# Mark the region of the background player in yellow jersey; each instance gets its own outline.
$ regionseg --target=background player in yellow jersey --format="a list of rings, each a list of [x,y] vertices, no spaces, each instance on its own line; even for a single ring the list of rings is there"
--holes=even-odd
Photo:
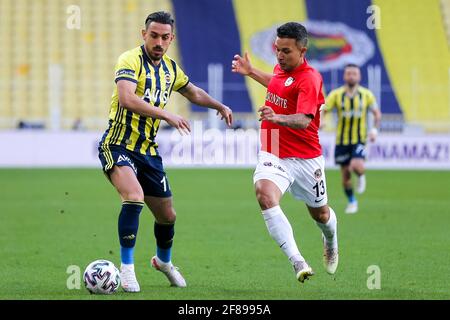
[[[354,64],[348,64],[344,70],[344,86],[331,91],[326,100],[326,106],[323,112],[328,112],[336,108],[338,119],[336,134],[335,162],[341,166],[342,180],[345,193],[348,199],[348,203],[345,212],[350,214],[358,212],[358,204],[354,194],[351,173],[356,174],[358,180],[356,191],[361,194],[365,191],[366,183],[364,163],[366,156],[366,151],[365,146],[368,137],[371,142],[375,141],[380,123],[381,119],[381,113],[377,105],[376,99],[371,91],[359,85],[361,78],[360,68]],[[374,123],[369,122],[369,111],[373,114]]]
[[[231,109],[210,97],[205,91],[192,84],[177,63],[165,54],[174,38],[173,30],[174,22],[169,12],[154,12],[147,17],[142,35],[144,41],[143,45],[123,53],[118,59],[115,76],[116,87],[113,94],[109,118],[109,125],[99,145],[99,157],[105,173],[118,192],[122,201],[122,205],[118,221],[118,231],[121,250],[121,277],[123,289],[127,292],[140,292],[140,287],[135,275],[134,266],[134,249],[138,228],[140,214],[145,202],[155,217],[154,231],[157,247],[156,254],[151,260],[151,266],[164,273],[172,286],[186,287],[185,279],[171,261],[171,253],[176,215],[173,207],[171,190],[163,167],[162,160],[158,153],[155,137],[162,119],[182,133],[188,133],[190,129],[189,123],[181,117],[164,110],[172,91],[177,91],[193,103],[215,109],[230,127],[232,123],[232,114]]]

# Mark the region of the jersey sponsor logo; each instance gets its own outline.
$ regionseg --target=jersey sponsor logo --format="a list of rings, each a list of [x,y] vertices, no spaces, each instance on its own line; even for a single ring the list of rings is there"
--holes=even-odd
[[[295,78],[291,77],[289,77],[285,82],[284,86],[285,85],[287,87],[293,84],[295,80]]]
[[[129,163],[133,170],[134,170],[135,174],[137,174],[137,170],[133,162],[128,156],[124,155],[121,154],[118,158],[116,163],[125,162]]]
[[[167,104],[169,97],[169,93],[167,90],[163,92],[159,89],[158,90],[147,88],[142,97],[143,100],[147,100],[148,101],[152,104],[156,103],[156,100],[157,102],[159,97],[159,101],[164,104]]]
[[[116,72],[116,77],[123,76],[129,76],[133,77],[135,76],[135,72],[134,70],[126,69],[121,69]]]
[[[288,100],[280,97],[280,96],[277,95],[268,91],[266,97],[266,101],[274,104],[278,106],[283,108],[287,108],[287,104]]]
[[[348,63],[352,62],[362,66],[375,55],[375,44],[365,32],[361,30],[354,29],[341,22],[307,20],[302,22],[308,31],[309,37],[311,39],[308,51],[308,60],[311,65],[319,71],[323,72],[342,68]],[[252,51],[259,58],[265,62],[269,67],[277,64],[274,43],[276,39],[276,28],[280,26],[277,24],[254,33],[250,38],[250,44]]]
[[[350,118],[352,117],[357,118],[361,118],[362,114],[362,112],[360,111],[342,111],[342,117],[346,118]]]

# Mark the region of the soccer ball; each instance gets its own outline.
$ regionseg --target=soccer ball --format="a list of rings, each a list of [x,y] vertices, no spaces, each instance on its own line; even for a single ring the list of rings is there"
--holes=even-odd
[[[113,263],[107,260],[96,260],[89,264],[85,269],[83,277],[85,286],[88,291],[92,294],[111,294],[117,291],[120,286],[121,282],[120,277],[120,272]]]

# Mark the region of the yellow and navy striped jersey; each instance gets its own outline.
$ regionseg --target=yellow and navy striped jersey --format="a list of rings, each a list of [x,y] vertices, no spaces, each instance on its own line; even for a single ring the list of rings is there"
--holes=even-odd
[[[371,108],[377,108],[377,105],[375,97],[369,89],[359,86],[352,98],[346,94],[345,85],[330,92],[326,99],[325,111],[332,111],[335,107],[337,110],[338,122],[336,132],[336,145],[348,145],[352,144],[365,143],[367,138],[368,117],[368,113]]]
[[[164,109],[173,90],[177,91],[188,85],[189,79],[175,61],[168,56],[164,55],[159,65],[155,66],[151,61],[142,45],[141,46],[125,52],[119,58],[115,68],[115,82],[122,80],[132,81],[137,84],[136,90],[135,94],[148,103],[149,108],[159,108]],[[103,150],[110,145],[120,145],[131,151],[137,152],[146,155],[157,155],[155,137],[158,131],[161,120],[143,116],[132,112],[119,105],[117,85],[113,93],[111,103],[109,117],[109,126],[103,136],[100,146]]]

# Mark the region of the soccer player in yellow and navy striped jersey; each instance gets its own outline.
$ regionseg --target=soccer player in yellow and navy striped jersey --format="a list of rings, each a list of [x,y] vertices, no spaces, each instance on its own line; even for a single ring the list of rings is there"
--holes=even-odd
[[[122,80],[126,80],[136,84],[136,90],[135,94],[154,107],[164,109],[172,92],[185,88],[189,83],[189,79],[175,61],[170,58],[165,54],[162,58],[160,64],[155,66],[146,52],[144,45],[123,53],[120,57],[115,69],[115,82]],[[110,119],[109,126],[102,141],[102,146],[105,150],[111,145],[119,145],[131,151],[137,152],[146,155],[156,155],[157,146],[155,139],[161,120],[141,115],[128,110],[119,104],[118,88],[116,87],[113,94],[111,104],[109,117]]]
[[[171,253],[176,215],[172,202],[172,195],[155,140],[161,120],[165,121],[171,126],[179,130],[181,134],[189,133],[190,125],[186,120],[165,110],[172,91],[177,91],[193,103],[216,110],[230,127],[232,123],[232,113],[231,109],[210,97],[207,93],[190,82],[188,77],[173,59],[167,56],[166,52],[174,38],[173,30],[174,21],[169,12],[160,12],[150,13],[145,22],[145,28],[142,32],[144,44],[124,53],[119,57],[115,70],[115,79],[116,85],[112,98],[109,117],[109,125],[99,145],[99,157],[104,171],[118,192],[122,200],[122,206],[118,221],[118,231],[121,250],[121,281],[123,289],[127,292],[139,292],[140,288],[134,272],[134,249],[138,228],[140,213],[145,203],[155,216],[154,233],[156,240],[156,254],[151,260],[151,266],[164,273],[172,286],[185,287],[186,283],[183,277],[171,261]]]
[[[341,166],[342,178],[344,190],[349,202],[346,209],[346,213],[356,213],[358,209],[357,202],[354,195],[351,177],[351,173],[355,173],[358,177],[357,193],[364,193],[366,185],[364,162],[366,155],[365,146],[368,137],[373,142],[376,137],[381,118],[381,113],[379,109],[374,95],[370,90],[359,85],[361,78],[360,70],[358,66],[354,64],[348,64],[344,70],[344,79],[345,85],[330,92],[326,100],[326,105],[323,111],[328,112],[336,108],[338,121],[336,132],[335,162]],[[369,120],[369,116],[371,112],[374,117],[374,125]],[[370,130],[368,126],[373,126]]]

